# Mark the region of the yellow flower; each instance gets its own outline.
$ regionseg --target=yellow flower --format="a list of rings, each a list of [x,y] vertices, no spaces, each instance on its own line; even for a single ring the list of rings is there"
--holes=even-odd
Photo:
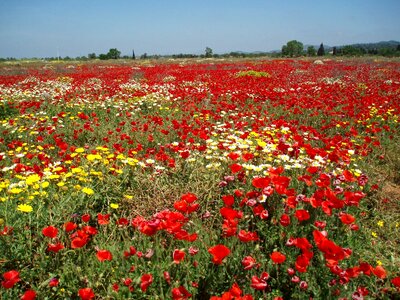
[[[43,188],[47,188],[49,186],[49,182],[46,181],[42,183],[41,186]]]
[[[372,236],[376,238],[378,236],[376,232],[371,232]]]
[[[110,207],[114,209],[118,209],[119,207],[119,205],[115,203],[111,203],[110,206]]]
[[[88,195],[93,195],[94,193],[93,189],[87,187],[83,187],[85,188],[82,188],[82,192]]]
[[[96,160],[100,160],[103,158],[98,154],[88,154],[86,158],[87,158],[87,160],[91,161]]]
[[[22,212],[26,212],[28,213],[33,211],[33,210],[32,206],[31,206],[27,204],[21,204],[17,206],[17,210]]]
[[[26,184],[28,185],[32,185],[37,182],[40,181],[40,176],[37,174],[31,174],[33,175],[29,175],[26,179]]]
[[[377,222],[377,225],[381,227],[383,227],[384,226],[384,222],[381,220]]]
[[[383,263],[379,260],[377,260],[377,265],[381,266],[382,264]]]
[[[12,194],[18,194],[22,192],[23,190],[19,188],[13,188],[8,191]]]
[[[74,150],[76,151],[74,152],[78,153],[82,153],[86,150],[83,148],[78,148]]]

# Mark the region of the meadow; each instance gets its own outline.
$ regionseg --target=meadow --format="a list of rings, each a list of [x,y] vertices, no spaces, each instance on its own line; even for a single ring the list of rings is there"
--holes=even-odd
[[[400,291],[400,136],[399,131],[400,93],[400,61],[370,59],[314,60],[305,59],[247,60],[226,60],[136,61],[121,63],[18,63],[0,64],[0,299],[275,299],[398,299]]]

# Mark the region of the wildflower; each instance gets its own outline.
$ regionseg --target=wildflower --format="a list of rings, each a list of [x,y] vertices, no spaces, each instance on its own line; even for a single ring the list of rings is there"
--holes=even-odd
[[[76,151],[74,152],[78,153],[82,153],[86,150],[83,148],[78,148],[74,150]]]
[[[80,289],[78,293],[81,300],[90,300],[95,298],[95,295],[92,289],[90,288],[82,288],[84,289]]]
[[[98,220],[98,224],[101,225],[105,225],[109,224],[110,214],[100,214],[100,212],[97,216]]]
[[[146,292],[147,289],[153,281],[153,277],[152,274],[144,274],[141,278],[141,282],[140,286],[142,291],[145,292]]]
[[[175,264],[179,264],[184,258],[185,256],[185,252],[181,250],[177,249],[176,248],[173,252],[173,261]]]
[[[257,275],[252,276],[251,281],[251,287],[257,290],[264,290],[266,289],[268,285],[267,281],[269,277],[269,274],[265,272],[263,272],[260,277],[255,276]]]
[[[243,267],[244,267],[244,270],[249,270],[256,266],[257,264],[256,265],[256,261],[253,257],[249,256],[247,256],[243,258],[241,262]]]
[[[2,286],[6,289],[12,288],[15,284],[21,280],[19,276],[19,272],[15,270],[10,270],[12,271],[5,272],[3,275],[4,281],[1,282]]]
[[[212,258],[212,262],[217,265],[223,264],[222,263],[223,259],[228,256],[231,252],[230,249],[225,246],[221,244],[219,244],[208,249],[208,252],[213,256]]]
[[[391,281],[393,285],[397,288],[400,288],[400,277],[396,277],[391,280]]]
[[[278,251],[274,251],[270,256],[272,260],[275,264],[279,264],[283,263],[286,259],[286,256],[280,252]]]
[[[184,300],[188,299],[192,296],[184,286],[180,286],[180,287],[172,289],[172,299],[175,300]]]
[[[33,209],[31,205],[25,204],[21,204],[17,206],[17,210],[22,212],[26,212],[28,213],[33,211]]]
[[[115,203],[111,203],[110,206],[112,209],[118,209],[119,207],[119,205]]]
[[[112,259],[112,255],[110,251],[106,250],[98,250],[96,256],[99,261],[102,262],[108,260],[106,261],[111,261]]]
[[[34,290],[30,289],[31,290],[28,290],[22,295],[20,299],[23,300],[32,300],[36,299],[36,292]]]
[[[82,192],[88,195],[93,195],[94,193],[93,189],[87,187],[83,187],[85,188],[82,188]]]
[[[383,227],[384,225],[384,221],[381,220],[377,222],[377,224],[378,226]]]
[[[50,238],[54,238],[56,237],[58,233],[58,229],[56,227],[52,226],[48,226],[48,227],[43,228],[42,233],[45,236]]]

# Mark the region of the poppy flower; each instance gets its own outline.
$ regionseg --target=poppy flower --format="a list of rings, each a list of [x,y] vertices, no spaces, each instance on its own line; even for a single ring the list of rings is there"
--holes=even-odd
[[[36,299],[36,292],[33,290],[27,290],[21,297],[20,299],[23,300],[32,300]]]
[[[97,259],[101,262],[106,261],[111,261],[112,259],[112,255],[110,251],[106,250],[98,250],[96,255]]]
[[[278,251],[274,251],[276,252],[273,252],[270,256],[272,260],[275,264],[280,264],[284,262],[286,260],[286,256],[280,252]]]
[[[77,224],[76,224],[72,222],[68,222],[64,224],[64,227],[66,232],[70,232],[76,229],[77,228]]]
[[[258,277],[255,275],[251,277],[251,282],[250,286],[255,289],[258,290],[264,290],[266,289],[268,285],[267,281],[269,277],[268,273],[264,272],[263,272],[260,277]]]
[[[300,210],[296,210],[295,215],[295,216],[300,222],[308,220],[310,217],[310,215],[308,211],[303,209],[298,209]]]
[[[170,286],[171,283],[171,277],[169,272],[168,271],[164,271],[163,274],[163,276],[166,281]]]
[[[265,188],[270,185],[271,179],[268,177],[256,177],[252,179],[252,184],[254,187],[262,189]]]
[[[243,267],[244,267],[244,270],[249,270],[256,266],[257,264],[256,265],[256,261],[253,257],[249,256],[247,256],[243,258],[241,262]]]
[[[238,237],[240,241],[244,242],[257,241],[259,238],[257,232],[247,232],[244,230],[240,230],[238,234]]]
[[[189,293],[189,292],[184,286],[180,286],[180,287],[172,289],[172,299],[175,300],[185,300],[191,297],[193,295]]]
[[[146,292],[147,289],[153,281],[153,277],[152,274],[144,274],[141,278],[141,282],[140,287],[143,292]]]
[[[230,168],[232,173],[234,174],[239,172],[244,168],[240,165],[235,163],[235,164],[230,165],[229,168]]]
[[[3,275],[4,281],[2,281],[2,286],[6,289],[12,288],[15,284],[21,280],[19,276],[19,272],[15,270],[10,270],[12,271],[5,272]]]
[[[348,225],[349,225],[355,222],[356,218],[353,216],[349,214],[343,212],[339,214],[339,217],[342,223]]]
[[[280,219],[279,222],[282,226],[286,227],[290,225],[290,216],[286,215],[288,214],[283,214]]]
[[[400,288],[400,277],[396,277],[391,280],[392,283],[395,287]]]
[[[386,270],[381,266],[378,266],[372,270],[373,274],[377,277],[381,279],[382,279],[386,278],[387,274]]]
[[[99,225],[105,225],[109,224],[110,218],[110,214],[100,214],[100,212],[97,216],[98,220],[97,220]]]
[[[208,252],[213,256],[212,258],[212,262],[217,265],[221,265],[224,258],[228,256],[231,252],[230,249],[225,246],[226,245],[219,244],[208,249]]]
[[[90,288],[83,288],[78,291],[79,296],[81,299],[82,300],[91,300],[95,298],[95,295],[92,289]]]
[[[47,250],[50,252],[52,252],[56,253],[64,248],[63,244],[62,244],[59,242],[55,244],[48,244]]]
[[[42,233],[45,236],[50,238],[54,238],[56,237],[58,233],[58,229],[56,227],[52,226],[48,226],[48,227],[43,228]]]
[[[230,207],[234,204],[234,196],[232,195],[224,195],[223,197],[222,195],[222,199],[223,201],[225,206]]]
[[[184,258],[185,256],[185,252],[181,250],[177,249],[176,248],[173,252],[173,261],[175,264],[179,264]]]

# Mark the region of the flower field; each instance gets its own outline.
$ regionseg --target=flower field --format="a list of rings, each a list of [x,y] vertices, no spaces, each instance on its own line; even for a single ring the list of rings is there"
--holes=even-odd
[[[400,297],[400,144],[399,123],[400,101],[400,63],[395,61],[327,60],[317,64],[309,60],[208,61],[152,62],[147,61],[112,65],[108,63],[12,65],[0,65],[0,299],[358,299],[394,299]]]

